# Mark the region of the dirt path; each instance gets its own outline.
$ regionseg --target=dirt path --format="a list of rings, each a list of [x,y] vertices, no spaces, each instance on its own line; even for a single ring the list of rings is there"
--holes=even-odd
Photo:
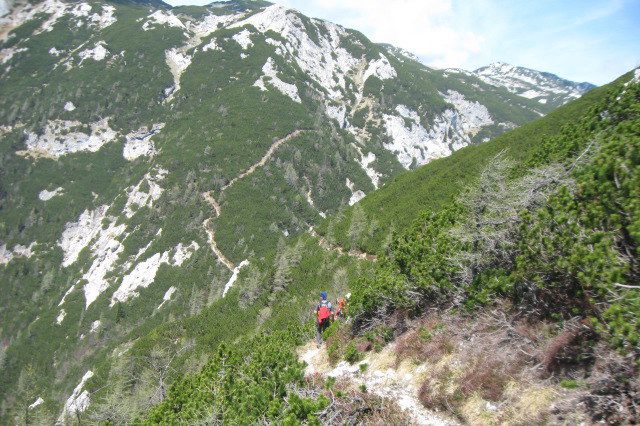
[[[361,361],[352,365],[343,360],[334,367],[330,365],[325,347],[317,348],[313,340],[297,350],[299,358],[307,364],[305,371],[307,375],[319,374],[325,377],[344,378],[349,380],[355,388],[364,384],[369,392],[394,401],[403,409],[414,424],[419,425],[446,426],[458,424],[442,417],[424,407],[418,399],[418,391],[425,372],[425,366],[405,366],[395,367],[394,344],[389,345],[378,353],[371,352]],[[362,373],[360,365],[367,364],[366,370]]]
[[[212,191],[210,191],[202,193],[203,198],[211,205],[214,210],[215,214],[216,212],[216,217],[219,217],[221,213],[221,208],[219,204],[215,199],[212,194]]]
[[[346,256],[354,257],[362,260],[375,261],[377,260],[377,256],[369,253],[366,253],[356,249],[352,249],[348,251],[342,247],[329,243],[325,237],[320,235],[311,227],[308,232],[313,237],[318,238],[318,245],[326,251],[333,251],[341,255]]]
[[[234,178],[221,188],[220,193],[221,197],[225,191],[242,178],[246,177],[253,173],[260,167],[264,166],[268,160],[272,157],[274,153],[281,145],[298,136],[303,132],[308,130],[300,129],[292,132],[284,137],[277,140],[273,143],[259,161],[252,165],[246,170]],[[215,234],[210,224],[210,219],[203,221],[203,226],[207,234],[211,248],[214,253],[228,269],[233,270],[236,265],[226,257],[219,248],[215,240]],[[208,191],[201,194],[205,201],[212,207],[216,217],[221,216],[221,207],[217,200],[213,197],[213,191]]]
[[[270,147],[263,157],[256,163],[251,166],[245,171],[231,180],[230,182],[221,189],[221,193],[234,184],[239,180],[255,172],[258,167],[264,166],[274,153],[281,145],[298,136],[306,130],[295,130],[284,137],[275,141]]]
[[[210,225],[210,219],[206,219],[203,223],[203,226],[208,235],[209,243],[211,248],[214,253],[223,264],[230,270],[234,270],[235,264],[225,256],[220,249],[219,249],[215,240],[215,235],[214,231]]]

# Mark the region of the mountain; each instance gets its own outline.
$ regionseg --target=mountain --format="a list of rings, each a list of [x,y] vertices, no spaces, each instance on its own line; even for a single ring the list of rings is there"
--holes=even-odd
[[[499,62],[495,62],[487,66],[476,69],[473,73],[486,83],[499,87],[504,87],[512,93],[525,98],[535,100],[543,105],[554,108],[579,97],[597,86],[586,82],[578,83],[566,80],[548,72],[543,72]]]
[[[309,290],[329,280],[339,286],[358,273],[359,266],[341,258],[339,247],[324,244],[332,254],[316,277],[291,289],[291,271],[299,266],[301,252],[310,253],[317,243],[308,233],[324,224],[327,215],[335,222],[367,194],[411,170],[471,145],[478,145],[541,116],[541,104],[484,81],[472,73],[430,69],[397,48],[372,43],[360,33],[265,2],[218,2],[202,7],[169,7],[161,2],[73,2],[48,0],[15,4],[0,22],[0,281],[3,297],[0,303],[1,422],[27,422],[32,410],[39,423],[70,422],[103,396],[92,393],[107,383],[129,353],[156,366],[156,349],[164,353],[174,346],[184,372],[201,366],[207,350],[266,324],[289,319],[279,308],[281,291],[295,295],[285,302],[301,313]],[[147,370],[163,384],[168,371]],[[239,296],[238,283],[254,288]],[[147,339],[163,341],[160,350]],[[150,407],[130,408],[138,414]],[[143,400],[158,403],[157,395]],[[171,345],[161,338],[172,335]]]
[[[639,330],[638,251],[637,181],[640,176],[640,116],[640,70],[633,71],[542,118],[481,145],[466,148],[400,176],[349,209],[327,219],[331,224],[319,235],[302,235],[281,250],[273,267],[273,279],[261,286],[250,274],[240,279],[234,290],[238,306],[218,314],[219,306],[192,319],[145,339],[138,347],[170,345],[171,339],[194,337],[206,345],[219,334],[214,325],[222,323],[242,329],[237,319],[252,305],[260,326],[246,338],[220,346],[201,369],[177,379],[165,399],[144,416],[146,423],[209,422],[251,423],[257,419],[271,423],[340,423],[346,419],[355,424],[482,424],[633,423],[640,396],[637,371]],[[333,322],[324,334],[325,344],[316,348],[308,312],[318,291],[328,290],[331,300],[349,292],[348,319]],[[367,247],[378,228],[388,237]],[[361,247],[376,250],[377,256],[361,256]]]

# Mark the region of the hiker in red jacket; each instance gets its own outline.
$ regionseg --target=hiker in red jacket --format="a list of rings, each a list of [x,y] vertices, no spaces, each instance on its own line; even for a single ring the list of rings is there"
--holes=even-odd
[[[322,333],[330,324],[330,320],[332,316],[333,312],[333,308],[331,303],[327,299],[327,293],[323,291],[320,295],[321,295],[321,302],[317,305],[316,309],[317,323],[317,347],[320,347],[322,343]]]

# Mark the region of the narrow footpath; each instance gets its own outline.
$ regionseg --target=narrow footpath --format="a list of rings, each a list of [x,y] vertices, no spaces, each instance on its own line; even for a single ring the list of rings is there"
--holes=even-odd
[[[298,136],[303,132],[309,130],[298,129],[279,139],[274,142],[260,160],[252,165],[246,170],[234,178],[219,190],[219,196],[222,196],[226,190],[232,186],[238,181],[252,174],[260,167],[264,166],[268,160],[272,157],[276,150],[283,144]],[[211,224],[211,217],[203,222],[203,226],[207,234],[212,251],[229,270],[235,269],[235,264],[225,256],[218,246],[215,239],[215,233]],[[213,196],[213,190],[201,193],[201,197],[211,206],[216,217],[221,216],[221,207],[219,203]]]
[[[332,251],[344,256],[349,256],[363,260],[372,261],[377,261],[377,256],[373,254],[368,253],[355,249],[346,250],[342,247],[329,243],[325,237],[319,235],[313,228],[309,228],[308,232],[311,236],[317,238],[319,246],[326,251]]]
[[[414,425],[443,426],[457,425],[458,423],[425,408],[418,398],[419,386],[426,372],[426,365],[417,366],[400,364],[399,368],[395,366],[394,344],[390,344],[379,353],[369,352],[365,358],[358,363],[350,364],[345,361],[339,362],[335,367],[330,364],[325,346],[317,348],[314,340],[298,349],[298,358],[306,363],[305,374],[347,380],[356,388],[365,385],[368,392],[393,401],[402,409]],[[361,368],[365,363],[367,368]]]

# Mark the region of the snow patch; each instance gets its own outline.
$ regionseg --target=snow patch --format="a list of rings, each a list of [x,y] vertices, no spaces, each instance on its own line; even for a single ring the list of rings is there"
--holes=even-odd
[[[84,151],[89,152],[97,152],[102,146],[116,138],[117,132],[110,128],[107,117],[97,122],[90,124],[90,130],[88,134],[80,130],[82,124],[77,121],[54,120],[46,123],[43,133],[39,135],[35,133],[26,132],[26,143],[27,149],[23,151],[18,151],[17,154],[36,158],[41,157],[55,159],[65,155]]]
[[[542,93],[533,89],[531,89],[524,92],[520,93],[519,92],[519,96],[529,99],[531,99],[539,97],[544,96],[544,93]]]
[[[223,291],[222,297],[224,297],[231,288],[237,279],[240,271],[241,269],[249,264],[249,260],[245,259],[233,269],[232,274],[228,281],[225,285]]]
[[[38,197],[41,201],[47,201],[53,198],[54,197],[62,194],[64,190],[62,187],[58,187],[51,191],[46,190],[46,189],[39,192]]]
[[[250,38],[251,32],[246,29],[243,29],[243,30],[233,35],[232,38],[241,46],[243,50],[245,50],[250,47],[254,45]]]
[[[96,333],[99,329],[101,325],[101,321],[99,320],[95,320],[97,321],[92,322],[90,330],[91,333]]]
[[[49,54],[55,57],[59,57],[63,52],[64,51],[59,50],[54,47],[53,47],[48,50]]]
[[[165,61],[169,68],[174,80],[173,88],[166,100],[167,102],[173,99],[173,97],[180,88],[180,82],[181,76],[191,63],[192,57],[183,52],[182,52],[175,48],[173,48],[165,51]]]
[[[102,5],[102,13],[100,14],[95,13],[91,15],[91,23],[98,27],[101,30],[111,25],[117,21],[114,15],[115,10],[116,10],[114,6],[110,5]]]
[[[567,81],[551,74],[541,72],[500,62],[496,62],[474,71],[473,75],[477,77],[484,82],[496,87],[503,87],[512,93],[525,98],[530,99],[542,97],[545,101],[558,99],[565,103],[572,99],[578,98],[588,90],[592,86]]]
[[[43,398],[39,397],[33,402],[33,403],[28,406],[28,409],[31,410],[37,407],[43,403],[45,403],[44,402]]]
[[[91,59],[95,61],[100,61],[104,60],[107,56],[109,52],[105,47],[106,43],[103,41],[98,41],[93,49],[85,49],[79,53],[80,61],[80,66],[84,60]]]
[[[71,8],[70,14],[76,17],[87,17],[91,11],[92,9],[91,5],[90,5],[86,3],[80,3],[74,6],[72,10]]]
[[[171,12],[162,10],[158,10],[153,13],[147,17],[147,19],[142,26],[143,31],[148,31],[152,26],[159,25],[166,25],[172,27],[180,28],[184,30],[187,29],[180,19]]]
[[[123,157],[129,161],[132,161],[142,156],[152,157],[157,154],[152,137],[159,133],[165,124],[163,123],[155,123],[150,130],[145,125],[136,131],[130,133],[125,136],[125,142],[123,150]]]
[[[212,38],[211,41],[202,47],[202,51],[205,52],[210,50],[213,51],[223,51],[223,49],[217,45],[217,41],[216,38]]]
[[[157,184],[167,175],[168,171],[164,169],[158,169],[152,176],[151,172],[147,173],[137,185],[129,187],[126,191],[128,197],[125,205],[124,212],[127,218],[132,218],[136,210],[142,207],[152,207],[154,201],[160,198],[161,195],[164,190]],[[145,183],[149,188],[148,192],[144,192],[141,188]],[[134,211],[134,206],[136,207]]]
[[[108,206],[103,205],[90,212],[87,208],[80,216],[76,222],[68,222],[60,238],[57,243],[63,251],[63,259],[62,266],[67,267],[74,263],[77,259],[80,252],[97,236],[101,229],[102,225],[102,221],[105,217]]]
[[[395,109],[402,117],[411,120],[418,124],[420,123],[420,119],[418,114],[404,105],[397,105]]]
[[[156,309],[160,309],[166,302],[170,301],[170,300],[172,296],[175,292],[177,287],[171,286],[165,293],[163,297],[163,301],[161,303]]]
[[[74,284],[66,291],[58,305],[58,306],[62,306],[62,305],[65,301],[66,297],[74,290],[75,286],[75,284]]]
[[[14,246],[13,250],[7,248],[5,243],[0,248],[0,265],[5,265],[17,257],[23,257],[30,258],[34,254],[33,249],[37,243],[33,242],[28,246],[24,246],[19,244]]]
[[[370,62],[368,67],[364,74],[362,82],[366,82],[369,77],[375,76],[381,80],[389,79],[393,78],[397,76],[395,69],[391,65],[388,60],[384,55],[380,53],[380,58],[376,60]]]
[[[190,258],[193,253],[199,249],[199,245],[194,241],[190,245],[185,246],[181,243],[171,250],[155,254],[144,261],[137,264],[131,272],[123,277],[122,281],[119,287],[112,296],[110,306],[114,306],[118,301],[123,302],[138,296],[137,288],[146,288],[153,283],[158,270],[162,264],[173,266],[181,266],[184,261]]]
[[[0,50],[0,63],[3,65],[10,61],[16,54],[27,51],[29,49],[25,48],[22,48],[11,47]]]
[[[297,86],[294,84],[287,83],[281,80],[277,77],[277,73],[273,59],[270,57],[262,68],[264,75],[259,78],[252,86],[258,87],[262,91],[268,90],[264,82],[266,82],[297,103],[301,103],[301,100],[299,96]]]
[[[640,68],[636,68],[634,71],[632,78],[627,82],[623,85],[626,87],[631,84],[638,83],[640,83]]]
[[[56,324],[60,325],[63,321],[66,316],[66,312],[65,309],[61,309],[57,317],[56,318]]]
[[[87,371],[66,402],[60,415],[57,422],[65,425],[68,417],[77,413],[84,412],[88,407],[90,403],[90,396],[88,391],[83,389],[86,383],[93,375],[93,371]]]
[[[69,102],[66,102],[64,106],[64,110],[68,112],[74,111],[76,108],[74,104],[72,102],[68,101]]]
[[[348,178],[346,178],[346,185],[352,193],[352,194],[349,201],[349,205],[352,206],[363,198],[364,198],[366,194],[361,190],[355,190],[355,186],[353,182]]]

